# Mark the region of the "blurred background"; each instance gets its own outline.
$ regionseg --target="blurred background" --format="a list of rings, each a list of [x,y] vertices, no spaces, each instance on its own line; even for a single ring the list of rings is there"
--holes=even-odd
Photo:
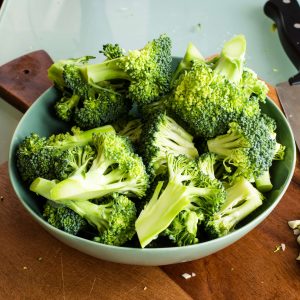
[[[246,0],[242,1],[230,0],[223,1],[219,0],[184,0],[117,0],[113,1],[103,0],[48,0],[0,0],[0,52],[0,65],[29,52],[40,49],[45,49],[54,60],[70,57],[78,57],[84,55],[95,55],[99,57],[98,51],[104,43],[118,43],[126,50],[142,47],[148,41],[158,36],[162,33],[167,33],[173,41],[173,56],[182,56],[188,43],[193,42],[200,50],[204,56],[209,56],[219,51],[225,41],[237,34],[244,34],[247,40],[247,46],[246,65],[255,70],[260,77],[272,84],[287,80],[291,76],[295,74],[296,70],[286,56],[279,41],[277,33],[272,26],[272,21],[263,14],[263,6],[266,1],[256,0]],[[0,163],[6,161],[11,138],[15,128],[23,115],[0,98]]]

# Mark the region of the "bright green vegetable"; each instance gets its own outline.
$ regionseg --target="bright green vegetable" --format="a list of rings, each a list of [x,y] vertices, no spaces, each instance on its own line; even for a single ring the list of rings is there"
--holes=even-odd
[[[240,176],[233,184],[233,185],[226,190],[226,200],[221,207],[220,210],[213,214],[213,215],[206,224],[206,230],[211,238],[215,238],[223,236],[231,232],[239,222],[260,206],[263,202],[264,197],[258,190],[253,187],[251,183],[244,178]]]

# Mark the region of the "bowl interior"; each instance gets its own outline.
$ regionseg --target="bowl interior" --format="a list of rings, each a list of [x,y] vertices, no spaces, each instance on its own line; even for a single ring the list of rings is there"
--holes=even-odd
[[[15,155],[17,147],[24,138],[31,133],[35,132],[42,136],[48,136],[54,133],[65,131],[70,128],[67,124],[57,119],[53,109],[53,105],[60,95],[55,88],[50,88],[38,99],[24,115],[17,127],[13,136],[10,148],[9,163],[9,171],[11,182],[16,193],[23,204],[35,218],[42,219],[41,210],[41,203],[35,195],[29,191],[22,181],[18,173],[16,165]],[[292,177],[295,165],[295,145],[292,133],[288,123],[282,113],[270,99],[267,99],[266,103],[261,105],[263,112],[276,120],[277,126],[277,138],[280,143],[286,146],[286,154],[284,160],[280,161],[275,161],[271,169],[271,176],[274,187],[272,191],[268,193],[263,205],[240,223],[239,228],[248,225],[260,215],[267,211],[273,205],[278,203],[281,197],[285,191]],[[173,66],[176,67],[179,58],[175,58]]]

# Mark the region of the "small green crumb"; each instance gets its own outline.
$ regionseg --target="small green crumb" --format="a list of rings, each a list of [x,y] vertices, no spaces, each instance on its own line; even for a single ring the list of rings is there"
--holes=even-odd
[[[195,25],[193,29],[193,31],[198,32],[202,31],[201,30],[202,25],[199,23]]]
[[[271,69],[274,71],[272,72],[278,72],[278,69],[276,68]]]
[[[277,26],[274,22],[271,27],[271,31],[274,32],[278,31],[277,30]]]

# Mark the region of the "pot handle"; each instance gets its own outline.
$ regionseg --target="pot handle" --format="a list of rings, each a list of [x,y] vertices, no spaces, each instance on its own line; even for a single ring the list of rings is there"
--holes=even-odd
[[[48,53],[43,50],[38,50],[22,56],[5,64],[0,67],[0,95],[3,99],[21,112],[25,112],[36,99],[44,92],[54,84],[47,78],[47,70],[53,62]]]

